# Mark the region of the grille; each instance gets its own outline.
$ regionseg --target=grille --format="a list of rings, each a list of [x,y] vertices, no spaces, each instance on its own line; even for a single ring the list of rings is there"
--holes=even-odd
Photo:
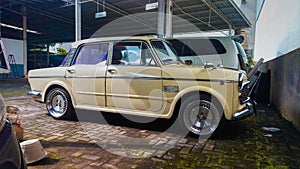
[[[243,84],[242,87],[239,92],[240,92],[240,98],[239,96],[240,102],[242,104],[248,101],[249,99],[248,95],[249,91],[249,87],[248,84],[250,83],[247,82]]]

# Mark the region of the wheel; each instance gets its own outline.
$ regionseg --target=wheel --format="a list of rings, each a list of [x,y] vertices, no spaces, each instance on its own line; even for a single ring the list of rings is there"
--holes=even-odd
[[[71,119],[73,116],[74,109],[72,104],[70,96],[64,89],[59,88],[55,88],[50,90],[46,97],[46,105],[48,112],[53,118],[58,119]]]
[[[223,112],[221,106],[218,102],[218,101],[206,95],[193,95],[189,97],[184,99],[179,111],[179,121],[181,128],[185,131],[191,132],[194,136],[204,136],[208,138],[209,137],[213,135],[217,130],[220,123],[220,122],[224,120]]]

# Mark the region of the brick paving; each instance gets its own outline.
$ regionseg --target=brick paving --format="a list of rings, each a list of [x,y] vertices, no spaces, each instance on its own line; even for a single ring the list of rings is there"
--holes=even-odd
[[[123,120],[117,115],[109,116],[109,124],[87,120],[83,122],[76,121],[56,120],[48,115],[44,104],[34,102],[30,98],[22,96],[16,97],[7,97],[5,101],[7,105],[12,105],[21,109],[21,119],[23,122],[25,140],[34,139],[39,139],[48,154],[46,158],[38,162],[29,165],[28,169],[49,169],[53,168],[66,169],[82,169],[105,168],[109,169],[144,168],[249,168],[300,168],[300,135],[289,122],[285,120],[275,111],[271,107],[265,106],[259,106],[258,115],[240,121],[230,122],[226,123],[223,130],[217,135],[204,142],[199,143],[198,140],[189,136],[182,138],[173,133],[167,133],[157,129],[165,127],[159,123],[155,126],[142,126],[130,124]],[[262,130],[263,126],[280,128],[279,132],[269,132]],[[92,113],[88,115],[92,119],[98,115]]]

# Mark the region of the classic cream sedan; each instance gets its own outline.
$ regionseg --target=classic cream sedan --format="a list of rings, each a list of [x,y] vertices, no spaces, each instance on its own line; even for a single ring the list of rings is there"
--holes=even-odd
[[[176,116],[176,120],[183,130],[191,132],[198,135],[211,135],[217,128],[221,119],[233,120],[240,119],[253,114],[253,106],[249,101],[247,90],[248,83],[247,78],[244,74],[238,70],[227,69],[207,63],[203,66],[189,66],[184,64],[179,60],[172,47],[167,41],[161,39],[149,37],[131,37],[129,38],[112,38],[90,39],[79,41],[74,43],[62,66],[54,68],[39,69],[30,71],[28,76],[32,91],[28,93],[37,101],[45,102],[49,114],[55,118],[69,118],[75,114],[75,109],[79,109],[108,112],[167,119]]]

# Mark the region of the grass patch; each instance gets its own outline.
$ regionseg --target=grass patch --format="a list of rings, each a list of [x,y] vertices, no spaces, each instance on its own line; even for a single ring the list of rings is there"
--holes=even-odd
[[[13,97],[26,96],[27,96],[27,94],[29,90],[27,89],[11,89],[7,90],[0,90],[0,94],[5,98]]]

